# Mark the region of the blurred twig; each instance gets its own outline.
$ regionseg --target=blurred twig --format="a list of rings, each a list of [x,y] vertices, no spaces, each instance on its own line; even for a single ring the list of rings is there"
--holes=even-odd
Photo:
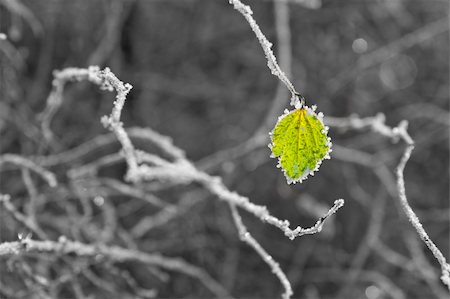
[[[153,228],[161,226],[165,224],[177,216],[185,212],[195,205],[203,199],[203,194],[199,192],[191,192],[183,196],[183,197],[176,206],[173,205],[167,206],[159,211],[155,214],[150,216],[143,217],[136,225],[131,228],[130,232],[134,237],[139,238],[143,236]]]
[[[387,277],[381,273],[373,271],[368,271],[364,270],[359,273],[358,280],[363,281],[368,281],[373,283],[379,286],[383,293],[387,293],[391,298],[398,299],[403,299],[407,298],[403,290]],[[327,268],[326,269],[322,269],[318,268],[320,269],[315,269],[306,271],[304,277],[305,281],[315,282],[319,282],[328,280],[339,281],[346,281],[348,273],[344,273],[340,270]]]
[[[264,249],[248,231],[246,227],[243,223],[242,219],[235,205],[233,204],[229,204],[232,213],[233,219],[239,234],[239,238],[253,248],[260,256],[266,264],[268,264],[272,271],[277,277],[280,281],[284,289],[284,293],[282,295],[282,299],[290,299],[293,293],[291,285],[285,274],[282,270],[277,262],[273,260],[272,256]]]
[[[0,0],[0,5],[2,5],[7,8],[10,12],[16,14],[20,16],[25,20],[27,21],[31,29],[34,33],[36,35],[40,35],[43,33],[43,29],[41,24],[40,22],[36,17],[31,10],[30,10],[18,0]]]
[[[365,263],[369,257],[373,248],[374,244],[378,242],[378,239],[383,229],[384,218],[386,202],[386,191],[379,187],[376,197],[372,200],[375,200],[370,208],[370,218],[367,230],[364,237],[355,253],[350,266],[351,272],[348,278],[342,286],[336,297],[339,298],[343,298],[347,297],[348,292],[353,288],[354,284],[362,270]]]
[[[341,72],[327,83],[328,89],[328,94],[334,94],[343,86],[347,84],[350,80],[359,74],[365,69],[369,68],[387,60],[397,54],[415,45],[423,42],[437,35],[445,32],[449,30],[448,23],[448,17],[433,22],[422,27],[413,32],[407,34],[400,38],[366,54],[363,55],[357,60],[356,65]]]
[[[10,196],[8,195],[4,195],[0,194],[0,201],[3,206],[10,212],[15,219],[36,234],[39,238],[44,240],[48,238],[47,234],[42,230],[32,218],[28,217],[17,210],[11,202],[10,200]]]
[[[201,269],[194,266],[180,259],[170,258],[157,254],[151,254],[142,252],[135,250],[126,249],[116,246],[92,245],[68,240],[63,237],[56,241],[38,241],[26,238],[21,241],[11,242],[5,242],[0,245],[0,256],[4,256],[21,255],[35,252],[61,254],[73,254],[80,257],[95,257],[99,255],[106,257],[111,260],[117,262],[133,261],[142,263],[148,265],[160,267],[172,271],[179,272],[197,279],[208,289],[214,294],[221,298],[230,298],[229,294],[221,285],[205,272]]]
[[[0,155],[0,165],[4,164],[5,163],[9,163],[29,169],[33,171],[39,175],[52,187],[56,187],[57,185],[57,181],[55,175],[49,171],[38,165],[32,161],[25,158],[21,156],[13,154],[3,154],[5,155]]]
[[[88,65],[103,65],[110,56],[112,52],[116,49],[121,37],[123,24],[131,11],[133,2],[120,0],[117,0],[106,3],[111,6],[107,15],[105,26],[105,33],[102,35],[103,37],[97,47],[87,60]]]

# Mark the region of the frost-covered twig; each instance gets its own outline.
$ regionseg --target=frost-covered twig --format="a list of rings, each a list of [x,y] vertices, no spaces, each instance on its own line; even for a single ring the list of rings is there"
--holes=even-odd
[[[344,199],[339,199],[334,202],[334,206],[329,210],[327,214],[318,220],[315,225],[309,228],[303,228],[299,226],[293,229],[290,228],[290,222],[287,220],[282,220],[270,214],[268,210],[265,206],[257,205],[251,202],[248,198],[230,190],[223,184],[221,178],[212,176],[195,168],[196,167],[186,160],[181,163],[172,163],[164,167],[150,167],[147,165],[141,165],[133,175],[140,180],[162,180],[176,182],[180,184],[184,184],[194,182],[199,182],[208,190],[214,194],[220,199],[229,203],[236,205],[257,217],[262,221],[270,224],[280,229],[286,236],[292,240],[298,237],[308,234],[314,234],[321,231],[324,221],[331,215],[344,205]]]
[[[414,144],[409,144],[406,149],[398,165],[396,170],[397,180],[397,186],[402,207],[409,220],[423,241],[427,246],[438,261],[441,267],[441,279],[444,284],[450,289],[450,267],[442,253],[439,249],[429,237],[419,220],[417,216],[409,204],[406,195],[404,177],[404,169],[409,159],[414,148]]]
[[[116,91],[116,97],[111,115],[102,117],[102,121],[103,125],[113,131],[121,144],[122,145],[123,153],[129,167],[127,177],[130,173],[134,173],[138,166],[137,160],[135,154],[135,150],[133,145],[123,126],[123,124],[120,119],[122,110],[127,96],[132,87],[131,84],[125,84],[121,81],[111,72],[109,68],[105,68],[104,70],[97,73],[102,82],[102,88],[112,91]]]
[[[51,172],[38,165],[32,161],[24,157],[14,154],[5,154],[0,156],[0,165],[5,163],[9,163],[13,164],[29,169],[33,171],[39,175],[52,187],[57,187],[57,181],[55,175]]]
[[[98,67],[90,67],[89,69],[77,68],[67,68],[61,71],[54,71],[53,73],[52,90],[47,98],[46,105],[44,110],[39,117],[41,121],[41,128],[44,135],[45,139],[49,142],[53,141],[54,137],[50,127],[54,116],[61,106],[62,105],[64,88],[66,83],[72,81],[82,81],[87,80],[100,85],[100,81],[98,77],[95,73],[98,69]]]
[[[366,128],[369,128],[373,131],[379,134],[390,138],[394,141],[399,141],[397,140],[402,139],[408,144],[412,144],[414,143],[412,139],[407,132],[408,122],[404,120],[399,123],[397,127],[390,127],[385,124],[386,118],[383,113],[379,113],[375,116],[371,117],[361,118],[356,115],[351,115],[348,117],[341,118],[333,117],[325,117],[324,120],[325,124],[331,127],[337,128],[350,129],[354,129],[358,130]]]
[[[330,126],[357,129],[361,129],[366,127],[370,127],[374,131],[395,141],[402,139],[407,145],[404,153],[396,169],[397,183],[397,188],[401,205],[406,215],[420,237],[428,247],[438,261],[441,267],[441,279],[446,286],[450,289],[450,266],[441,252],[429,237],[417,216],[409,204],[407,200],[405,188],[404,176],[403,172],[407,162],[409,159],[414,148],[414,142],[413,140],[407,131],[407,121],[400,122],[398,126],[392,128],[386,125],[385,124],[385,116],[381,114],[376,115],[378,116],[361,119],[356,117],[351,117],[347,119],[329,118],[325,120]]]
[[[282,68],[287,78],[292,78],[292,48],[291,41],[290,18],[289,5],[286,1],[274,0],[274,17],[276,34],[277,56],[279,59],[280,68]],[[256,135],[267,135],[267,131],[274,125],[274,121],[281,112],[286,105],[286,99],[288,98],[288,94],[281,79],[277,85],[274,98],[271,102],[271,106],[267,112],[264,120],[254,134],[252,138]]]
[[[290,228],[290,222],[287,220],[282,220],[270,214],[266,207],[254,204],[248,198],[231,191],[223,184],[219,178],[206,175],[202,175],[203,178],[199,180],[208,190],[217,195],[220,199],[232,204],[236,205],[257,217],[262,221],[270,224],[280,229],[288,238],[292,240],[298,237],[308,234],[314,234],[320,232],[322,229],[324,221],[344,205],[344,199],[339,199],[334,202],[334,206],[329,210],[327,214],[320,218],[315,225],[309,228],[303,228],[299,226],[293,229]]]
[[[239,234],[239,238],[253,248],[260,256],[266,264],[268,264],[272,271],[277,277],[280,281],[284,289],[284,293],[282,295],[282,299],[289,299],[293,294],[292,288],[290,283],[286,275],[283,271],[280,266],[272,257],[256,240],[248,231],[246,227],[243,223],[242,219],[235,205],[233,204],[229,204],[232,214],[234,222],[237,228]]]
[[[343,118],[331,117],[325,117],[325,122],[329,127],[337,128],[359,130],[366,128],[370,128],[374,132],[387,137],[394,141],[403,140],[408,146],[402,159],[402,161],[397,168],[397,188],[402,206],[408,218],[411,222],[421,238],[425,242],[441,265],[442,280],[450,289],[450,266],[440,251],[429,238],[419,220],[410,206],[407,200],[405,192],[403,173],[403,169],[410,155],[413,148],[414,141],[407,131],[408,121],[401,121],[397,127],[390,127],[385,124],[385,115],[380,113],[373,117],[361,118],[355,115]],[[211,167],[231,158],[236,158],[252,151],[239,151],[236,149],[240,149],[247,144],[246,142],[230,149],[221,151],[219,155],[213,155],[215,159],[209,158],[205,159],[207,167]],[[370,167],[374,166],[369,155],[360,158],[362,164]],[[264,139],[260,139],[262,140],[252,145],[252,150],[265,145]],[[354,150],[348,154],[353,158],[357,157],[359,152]],[[336,148],[336,154],[339,152]]]
[[[303,228],[298,226],[294,229],[290,229],[290,224],[288,220],[281,220],[270,214],[265,206],[261,206],[251,203],[248,198],[231,191],[221,182],[220,178],[213,177],[199,170],[178,152],[183,152],[170,144],[170,151],[176,153],[179,159],[172,163],[162,166],[150,167],[146,164],[138,166],[137,153],[121,123],[120,117],[128,91],[131,85],[122,83],[109,69],[105,69],[100,75],[103,81],[110,90],[115,89],[118,93],[111,116],[102,118],[102,122],[110,127],[121,143],[124,148],[124,156],[129,167],[127,178],[134,181],[160,179],[173,181],[183,183],[187,183],[195,181],[202,183],[206,188],[223,200],[236,205],[259,218],[261,220],[277,227],[284,232],[285,235],[291,239],[307,234],[313,234],[321,231],[324,221],[332,214],[342,207],[344,203],[343,199],[336,200],[334,205],[326,215],[317,221],[315,225],[309,228]]]
[[[47,104],[46,108],[42,114],[42,128],[49,141],[53,137],[50,128],[50,123],[54,115],[62,103],[62,95],[66,81],[79,81],[86,80],[98,85],[103,89],[111,91],[116,91],[117,95],[111,115],[102,118],[102,123],[111,130],[115,134],[122,146],[127,163],[130,172],[133,173],[137,167],[137,162],[134,147],[129,137],[124,129],[121,120],[120,122],[121,112],[127,95],[132,87],[129,83],[125,84],[121,81],[107,68],[101,71],[97,66],[91,66],[87,69],[77,68],[67,68],[61,71],[54,72],[53,89],[47,100]]]
[[[135,149],[121,123],[120,117],[128,91],[131,85],[122,83],[109,69],[105,69],[101,74],[102,80],[110,90],[113,88],[118,91],[111,116],[102,118],[102,122],[110,127],[124,148],[123,153],[128,166],[127,179],[133,181],[148,180],[169,180],[175,182],[182,183],[199,182],[208,190],[217,195],[219,199],[236,205],[259,218],[261,220],[277,227],[284,232],[284,234],[292,240],[300,236],[307,234],[313,234],[321,231],[324,221],[332,214],[344,205],[344,199],[339,199],[335,201],[334,205],[326,215],[317,221],[315,225],[309,228],[303,228],[298,226],[294,229],[290,229],[290,224],[288,220],[281,220],[270,214],[266,207],[254,204],[247,198],[229,190],[222,182],[220,178],[211,176],[206,173],[199,170],[189,161],[182,155],[177,153],[183,153],[173,145],[167,146],[169,151],[177,154],[178,159],[171,163],[164,162],[163,165],[152,167],[146,164],[138,165],[139,155]]]
[[[437,298],[445,298],[449,296],[448,291],[448,287],[444,284],[443,286],[439,278],[441,275],[441,271],[438,271],[432,264],[433,260],[430,261],[428,257],[428,252],[424,252],[423,248],[423,244],[421,239],[417,237],[416,232],[412,230],[408,230],[402,236],[408,249],[412,258],[411,261],[415,266],[417,273],[421,275],[426,283],[429,285],[430,290],[435,293]]]
[[[38,241],[27,238],[20,241],[10,242],[5,242],[0,244],[0,257],[5,256],[20,255],[30,253],[36,253],[71,254],[76,256],[97,258],[104,257],[116,262],[122,262],[133,261],[162,268],[168,270],[185,274],[197,279],[208,289],[213,293],[220,298],[229,298],[230,296],[224,288],[205,271],[181,259],[166,257],[159,254],[151,254],[116,246],[96,245],[85,244],[80,242],[71,241],[64,237],[60,237],[58,241]]]
[[[405,121],[400,122],[398,126],[393,128],[386,125],[385,122],[386,118],[383,113],[376,114],[378,115],[362,118],[357,115],[351,115],[348,117],[324,117],[324,123],[331,128],[359,130],[367,128],[371,129],[374,132],[387,137],[394,141],[394,142],[402,139],[409,143],[413,142],[411,138],[406,131],[408,123]],[[198,164],[201,169],[210,169],[225,161],[235,160],[254,151],[259,148],[267,145],[269,137],[264,134],[255,134],[253,137],[233,147],[219,151],[199,161]],[[339,150],[350,152],[355,151],[334,145],[335,158],[339,156]],[[372,167],[370,160],[363,157],[361,160],[362,164]],[[348,155],[353,158],[358,156]]]
[[[240,0],[228,0],[238,12],[242,14],[249,24],[251,28],[254,32],[265,54],[267,61],[267,65],[271,71],[273,75],[277,76],[286,86],[292,94],[292,97],[297,97],[299,94],[295,89],[293,85],[279,66],[271,48],[273,43],[270,43],[263,33],[254,19],[252,15],[253,13],[251,9],[248,5],[244,5]]]
[[[87,79],[105,89],[117,92],[111,115],[102,117],[102,123],[112,131],[122,145],[122,153],[128,167],[126,179],[134,182],[144,180],[167,180],[177,183],[199,182],[208,190],[230,204],[238,206],[262,220],[282,230],[285,235],[291,239],[307,234],[312,234],[320,232],[324,222],[329,216],[337,211],[344,203],[343,199],[336,200],[333,207],[329,210],[327,214],[318,220],[315,225],[309,228],[297,227],[291,230],[289,221],[280,219],[270,214],[266,207],[254,204],[247,198],[229,190],[222,182],[220,178],[211,176],[195,167],[192,163],[185,158],[183,151],[172,144],[169,139],[147,130],[140,131],[145,137],[150,139],[164,151],[172,157],[174,161],[165,160],[157,156],[136,150],[123,126],[120,117],[127,95],[131,88],[131,84],[125,84],[121,81],[107,68],[101,72],[97,67],[91,67],[86,71],[95,79]],[[103,162],[96,161],[92,163],[70,171],[69,176],[75,178],[81,173],[95,172],[100,164],[116,163],[117,159],[117,154],[106,156]],[[286,299],[293,293],[286,287]],[[89,145],[87,148],[88,152],[93,147]],[[87,152],[84,148],[81,153]],[[102,139],[103,143],[108,141]],[[81,154],[76,152],[75,156]]]

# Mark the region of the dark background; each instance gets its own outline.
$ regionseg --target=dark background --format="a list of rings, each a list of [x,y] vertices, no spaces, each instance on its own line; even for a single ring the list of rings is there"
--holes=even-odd
[[[293,286],[295,298],[437,298],[449,295],[440,279],[439,266],[408,222],[398,203],[394,172],[405,146],[368,130],[330,129],[335,150],[316,175],[297,185],[288,185],[266,146],[217,155],[220,151],[244,144],[258,132],[268,134],[276,119],[289,104],[289,95],[281,93],[281,103],[270,112],[279,83],[267,68],[264,55],[257,40],[244,18],[224,0],[46,1],[14,1],[0,0],[0,31],[8,34],[8,40],[0,42],[0,116],[1,152],[19,154],[27,157],[52,155],[66,151],[107,132],[100,123],[100,117],[111,112],[113,95],[87,83],[71,83],[66,86],[63,105],[55,116],[51,127],[56,137],[53,145],[44,145],[39,118],[51,88],[52,71],[66,67],[109,66],[120,79],[133,85],[125,106],[122,119],[125,127],[146,126],[173,138],[174,144],[186,151],[187,157],[209,173],[221,176],[229,188],[268,208],[277,217],[290,220],[294,225],[311,226],[339,197],[347,200],[344,208],[331,218],[321,233],[290,241],[278,230],[243,212],[244,221],[251,233],[284,269]],[[324,0],[319,9],[310,9],[293,0],[289,3],[292,81],[310,105],[316,104],[325,116],[346,117],[354,113],[364,118],[384,112],[388,126],[395,126],[402,120],[409,120],[409,133],[416,142],[416,148],[405,170],[406,191],[409,201],[432,239],[449,258],[449,3],[445,1],[360,0],[356,1]],[[228,207],[195,184],[178,186],[155,182],[151,192],[144,186],[137,186],[173,204],[191,198],[199,201],[169,222],[133,239],[139,250],[181,258],[204,269],[237,298],[274,298],[282,292],[280,284],[268,267],[252,249],[239,241]],[[142,217],[156,213],[159,209],[114,191],[100,181],[106,177],[122,181],[126,170],[125,164],[102,168],[84,189],[93,214],[74,231],[71,227],[83,219],[84,208],[66,172],[119,150],[119,144],[114,144],[91,152],[73,161],[48,167],[59,176],[60,186],[54,191],[40,179],[32,175],[40,197],[37,220],[52,241],[61,235],[87,243],[99,242],[127,247],[120,234],[130,232]],[[158,290],[157,298],[207,298],[213,295],[197,281],[178,273],[152,270],[136,263],[110,263],[72,259],[73,265],[84,265],[107,285],[81,274],[77,277],[84,294],[99,298],[126,298],[139,295],[136,289],[127,284],[122,273],[128,273],[140,288]],[[40,298],[34,287],[54,298],[75,298],[70,283],[63,284],[54,294],[49,286],[24,283],[27,276],[40,275],[48,279],[50,285],[71,268],[56,257],[41,256],[0,259],[0,298],[7,298],[20,289],[24,298]],[[25,212],[29,197],[17,168],[4,166],[1,173],[1,193],[10,193],[14,207]],[[273,1],[248,1],[262,30],[278,51]],[[3,208],[0,213],[1,242],[17,240],[18,234],[30,232]],[[105,208],[94,203],[95,195],[102,195],[113,217],[106,221]],[[112,230],[106,239],[99,238],[99,231]],[[358,45],[357,38],[367,41],[367,49]],[[152,151],[150,145],[135,143],[141,148]],[[372,165],[364,166],[359,161],[371,160]]]

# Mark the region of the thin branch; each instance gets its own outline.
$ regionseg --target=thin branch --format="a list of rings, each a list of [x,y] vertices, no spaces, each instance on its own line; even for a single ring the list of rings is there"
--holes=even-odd
[[[336,296],[338,298],[344,298],[348,296],[348,292],[353,289],[355,283],[364,265],[370,256],[372,250],[375,243],[379,242],[379,237],[383,230],[384,218],[387,193],[385,190],[380,188],[377,192],[378,194],[374,199],[374,201],[370,208],[370,219],[363,241],[361,241],[357,249],[353,255],[354,256],[349,267],[353,271],[348,275],[348,279],[342,285],[340,290]]]
[[[104,63],[111,55],[116,49],[121,37],[122,32],[122,28],[125,22],[131,11],[132,5],[135,4],[131,1],[127,1],[120,0],[106,3],[111,5],[108,11],[107,17],[105,21],[105,27],[103,37],[99,43],[97,47],[90,55],[88,62],[89,65],[103,65]]]
[[[414,148],[414,142],[407,130],[408,123],[405,121],[400,122],[397,127],[392,128],[385,125],[385,119],[384,115],[380,114],[377,117],[363,119],[351,118],[341,124],[335,119],[328,118],[328,122],[334,122],[334,126],[351,127],[349,128],[360,129],[365,127],[369,127],[374,131],[384,136],[391,138],[395,141],[402,139],[407,145],[404,153],[396,169],[397,183],[397,189],[401,205],[406,215],[420,237],[431,251],[441,266],[441,279],[446,286],[450,289],[450,266],[441,252],[428,236],[417,216],[409,204],[406,195],[404,177],[404,169],[409,159]]]
[[[115,134],[123,148],[122,153],[128,167],[126,179],[134,182],[142,180],[167,180],[178,183],[185,183],[198,182],[220,199],[225,201],[232,205],[236,205],[257,217],[262,221],[270,224],[282,230],[286,236],[292,240],[303,235],[317,233],[321,231],[325,220],[343,206],[345,200],[341,199],[336,200],[333,207],[329,210],[327,214],[318,220],[315,225],[309,228],[303,228],[299,226],[291,230],[289,220],[281,220],[270,214],[266,207],[254,204],[247,198],[229,190],[222,182],[220,178],[211,176],[199,170],[189,161],[185,157],[183,152],[172,144],[169,139],[162,137],[150,136],[158,146],[174,158],[173,162],[166,161],[153,155],[146,155],[136,150],[123,126],[120,119],[127,95],[131,88],[131,84],[121,82],[108,68],[100,72],[97,67],[91,67],[87,70],[92,78],[88,77],[89,81],[99,85],[104,89],[117,92],[111,115],[102,117],[102,123]],[[89,167],[85,165],[80,168],[95,171],[98,167],[98,160]],[[293,291],[286,287],[285,298],[289,298]],[[108,159],[106,163],[117,161],[117,155],[111,155],[113,159]],[[80,169],[71,171],[72,176],[80,173]],[[261,248],[254,247],[260,254],[265,251]],[[273,63],[269,67],[275,65],[279,68],[273,56]],[[282,81],[284,73],[277,72]],[[154,166],[141,164],[150,161]],[[276,274],[283,282],[281,274]],[[148,135],[149,131],[142,132]],[[246,7],[237,5],[238,8]],[[266,51],[270,50],[269,46]]]
[[[366,69],[374,66],[393,57],[399,53],[418,44],[422,43],[432,38],[449,30],[447,17],[441,19],[425,25],[414,31],[405,35],[400,38],[361,56],[358,60],[355,65],[348,69],[343,70],[328,82],[324,85],[329,86],[326,94],[333,94],[335,93],[352,79],[362,73]]]
[[[164,201],[151,193],[145,192],[137,187],[126,184],[118,180],[109,178],[100,178],[100,182],[110,188],[133,198],[137,198],[143,200],[148,203],[157,207],[166,208],[170,209],[175,207],[173,205]]]
[[[264,261],[270,268],[280,281],[284,289],[284,293],[282,295],[282,299],[289,299],[293,295],[293,291],[290,283],[286,275],[283,271],[280,266],[272,257],[256,240],[248,231],[246,227],[243,223],[241,216],[240,216],[236,207],[234,204],[229,204],[232,213],[233,219],[239,234],[239,238],[246,243],[256,251]]]
[[[437,298],[444,298],[448,296],[447,290],[442,287],[438,280],[436,280],[437,275],[435,273],[434,269],[428,266],[429,265],[419,264],[413,259],[404,256],[388,247],[379,239],[377,243],[376,241],[373,248],[375,253],[382,257],[386,262],[402,269],[406,272],[423,279],[429,286],[430,290],[435,294]]]
[[[277,3],[275,2],[283,2],[288,3],[294,5],[298,5],[308,9],[313,9],[311,10],[319,9],[322,5],[322,0],[262,0],[264,1]]]
[[[109,117],[105,116],[102,119],[103,125],[113,131],[122,146],[125,158],[129,167],[128,172],[129,174],[134,172],[138,166],[134,147],[131,141],[123,127],[123,124],[120,120],[121,114],[126,98],[132,87],[131,84],[125,84],[121,81],[111,72],[109,68],[105,68],[103,71],[97,72],[97,76],[102,80],[102,88],[111,91],[115,90],[117,94],[116,97],[111,115]]]
[[[101,167],[109,166],[115,164],[124,162],[124,157],[117,153],[112,153],[114,154],[105,155],[90,163],[85,164],[75,168],[72,168],[67,171],[67,175],[72,179],[79,178],[86,176],[90,176],[97,175],[97,173]]]
[[[54,71],[53,73],[52,90],[47,98],[46,107],[39,117],[41,121],[41,128],[45,138],[49,144],[54,139],[54,135],[51,129],[51,123],[54,116],[61,106],[63,101],[63,95],[65,84],[72,81],[80,81],[87,80],[97,84],[101,83],[95,73],[98,69],[98,67],[90,67],[89,69],[75,68],[67,68],[61,71]]]
[[[117,139],[114,133],[108,133],[106,134],[100,135],[93,138],[78,146],[63,152],[51,155],[33,157],[33,160],[38,161],[40,165],[47,166],[51,166],[59,164],[69,163],[82,158],[82,157],[103,147],[109,146],[117,143]],[[131,127],[126,129],[128,136],[132,139],[136,139],[150,142],[158,147],[173,159],[181,159],[185,158],[185,152],[174,146],[171,138],[162,135],[150,128]]]
[[[18,222],[23,224],[26,227],[36,234],[39,238],[44,239],[48,239],[48,237],[46,233],[41,229],[31,217],[28,217],[17,210],[10,200],[10,195],[4,194],[6,195],[0,194],[0,202],[11,214]]]
[[[366,271],[360,271],[358,278],[359,281],[366,281],[377,284],[382,291],[390,296],[387,298],[400,299],[405,299],[407,298],[403,290],[393,281],[388,277],[379,272],[364,270]],[[328,268],[318,268],[306,271],[304,275],[304,281],[315,282],[313,281],[322,282],[329,280],[335,283],[339,283],[344,282],[347,278],[351,271],[342,272],[341,270]]]
[[[390,138],[395,142],[402,139],[408,142],[412,142],[412,140],[409,136],[406,131],[408,123],[406,121],[402,121],[397,127],[391,128],[385,124],[386,117],[382,112],[374,116],[362,118],[355,114],[348,117],[324,117],[324,123],[331,128],[359,130],[367,128],[371,129],[374,132]],[[255,150],[266,146],[269,140],[268,136],[264,134],[255,134],[253,137],[237,145],[227,149],[221,150],[206,157],[197,162],[198,168],[205,170],[209,170],[226,161],[235,160],[252,152]],[[334,144],[334,158],[338,157],[339,148],[342,149],[342,153],[349,152],[347,156],[353,158],[353,157],[350,153],[351,149],[347,149]],[[372,167],[373,165],[370,160],[363,157],[363,154],[366,158],[369,155],[361,152],[361,164]]]
[[[292,49],[291,40],[290,19],[289,4],[284,0],[274,0],[274,19],[275,23],[277,55],[279,59],[279,65],[285,72],[287,78],[292,78]],[[255,135],[261,134],[266,135],[270,128],[267,127],[273,127],[274,123],[273,123],[286,105],[286,100],[288,97],[287,92],[283,85],[283,81],[278,81],[278,82],[274,98],[272,101],[271,106],[267,112],[264,120],[254,134]]]
[[[403,139],[407,144],[413,144],[414,142],[407,132],[408,122],[404,120],[399,123],[397,127],[390,127],[385,124],[386,118],[383,113],[379,113],[375,116],[371,117],[361,118],[356,115],[352,115],[348,117],[341,118],[333,117],[325,117],[324,121],[326,125],[334,128],[351,129],[360,130],[366,128],[370,128],[374,132],[392,139],[396,143],[399,139]]]
[[[272,45],[265,36],[252,16],[253,13],[249,5],[244,5],[241,1],[237,0],[229,0],[229,3],[233,6],[235,10],[242,14],[249,24],[251,28],[255,34],[265,54],[267,61],[267,65],[271,71],[271,73],[279,78],[286,86],[291,93],[293,97],[297,98],[299,94],[295,89],[293,85],[281,69],[277,62],[276,58],[271,49]]]
[[[24,183],[28,193],[30,199],[28,204],[25,209],[27,214],[33,222],[36,222],[36,210],[38,199],[38,192],[36,187],[31,177],[31,175],[29,169],[25,168],[23,168],[21,172]]]
[[[339,199],[334,202],[334,206],[322,217],[318,220],[314,226],[307,228],[303,228],[299,226],[293,229],[290,228],[290,222],[287,220],[282,220],[270,214],[266,207],[254,204],[248,198],[231,191],[223,184],[219,178],[215,177],[211,177],[207,175],[203,175],[203,179],[199,181],[203,184],[205,188],[218,196],[218,198],[232,204],[236,205],[257,217],[262,221],[272,225],[280,229],[289,239],[293,240],[297,237],[309,234],[314,234],[321,231],[325,220],[344,205],[344,199]]]
[[[298,226],[294,229],[290,229],[290,223],[286,220],[281,220],[271,215],[265,206],[256,205],[250,202],[249,199],[229,190],[218,177],[213,177],[196,169],[194,165],[185,159],[183,152],[172,144],[168,138],[155,138],[154,142],[178,159],[174,163],[170,163],[161,167],[150,167],[147,165],[138,165],[138,153],[134,147],[120,119],[122,110],[127,96],[131,88],[130,84],[121,82],[107,67],[104,71],[99,71],[98,67],[90,67],[87,69],[77,69],[71,68],[60,72],[57,74],[78,74],[89,81],[99,85],[103,88],[111,91],[115,90],[117,94],[112,113],[109,117],[102,117],[103,124],[111,129],[122,145],[123,149],[123,155],[127,163],[128,167],[127,179],[134,181],[143,179],[147,180],[156,179],[169,179],[180,182],[186,183],[194,181],[200,182],[209,190],[215,194],[221,199],[238,206],[246,210],[256,216],[261,220],[277,227],[287,236],[291,239],[307,234],[313,234],[321,231],[323,224],[327,217],[336,212],[344,203],[343,199],[336,200],[334,205],[327,215],[318,220],[316,224],[309,228],[303,228]],[[148,131],[143,131],[144,134],[154,133]],[[75,172],[71,170],[71,175]],[[74,76],[66,75],[72,78]]]
[[[398,165],[396,170],[397,182],[397,186],[399,194],[399,198],[403,209],[406,215],[420,237],[430,250],[439,263],[441,267],[441,279],[444,284],[450,289],[450,265],[446,261],[446,259],[441,252],[429,237],[419,220],[417,216],[412,209],[408,202],[406,195],[404,177],[404,169],[409,159],[414,148],[414,144],[409,144],[406,149]]]
[[[1,0],[0,5],[2,5],[12,13],[20,16],[29,24],[30,28],[36,36],[40,36],[43,34],[44,30],[42,25],[38,18],[34,14],[31,10],[20,1],[16,0]]]
[[[18,155],[12,154],[5,154],[0,156],[0,165],[5,163],[9,163],[13,164],[32,170],[40,176],[48,183],[50,187],[57,187],[57,181],[55,175],[51,172],[38,165],[32,161],[28,159]]]

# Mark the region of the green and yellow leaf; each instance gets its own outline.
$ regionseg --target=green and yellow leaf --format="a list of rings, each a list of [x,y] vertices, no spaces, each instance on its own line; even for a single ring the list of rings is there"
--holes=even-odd
[[[271,134],[271,143],[269,146],[272,151],[271,157],[278,157],[279,162],[277,166],[282,168],[288,183],[302,182],[309,175],[313,175],[318,169],[324,159],[329,159],[331,150],[331,139],[327,136],[328,128],[323,123],[323,113],[315,114],[315,106],[311,108],[304,106],[292,111],[285,111],[285,114],[280,117]]]

